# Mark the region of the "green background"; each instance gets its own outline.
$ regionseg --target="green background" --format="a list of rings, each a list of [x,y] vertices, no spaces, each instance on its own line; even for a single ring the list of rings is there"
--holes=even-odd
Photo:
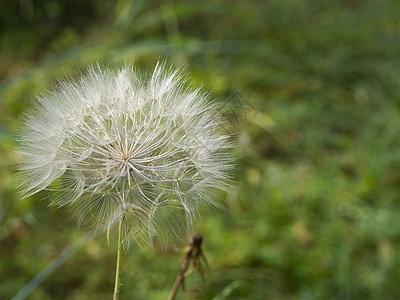
[[[234,176],[238,183],[233,193],[227,196],[229,212],[219,211],[204,215],[194,228],[204,235],[204,250],[211,266],[203,294],[195,296],[194,290],[201,285],[200,277],[195,272],[187,279],[187,292],[178,291],[178,299],[400,299],[400,172],[400,0],[357,0],[177,1],[7,0],[0,2],[0,299],[10,299],[19,292],[29,294],[26,299],[111,299],[114,281],[116,240],[107,241],[105,234],[93,235],[78,227],[68,208],[48,208],[47,191],[22,200],[18,195],[18,179],[14,172],[19,163],[17,135],[23,112],[28,112],[36,95],[52,88],[57,78],[76,77],[90,65],[96,63],[119,66],[132,61],[143,71],[151,70],[159,58],[174,66],[185,65],[193,81],[208,90],[234,114],[229,116],[238,129],[234,136],[238,142],[234,154],[237,158]],[[177,275],[182,254],[174,251],[172,242],[166,254],[156,244],[153,249],[133,245],[123,257],[121,299],[166,299]],[[24,286],[44,269],[48,270],[29,285]]]

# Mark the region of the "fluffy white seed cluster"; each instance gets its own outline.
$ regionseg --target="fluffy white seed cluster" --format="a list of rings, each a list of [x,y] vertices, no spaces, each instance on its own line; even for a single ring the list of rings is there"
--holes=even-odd
[[[38,102],[34,109],[26,115],[25,128],[21,137],[21,154],[23,162],[21,169],[23,180],[21,188],[25,197],[46,189],[54,190],[51,204],[58,206],[70,204],[79,217],[79,223],[105,227],[108,235],[116,228],[122,219],[123,235],[150,242],[155,235],[163,241],[166,233],[171,233],[180,237],[198,215],[200,207],[219,206],[214,200],[215,190],[226,190],[229,186],[228,172],[231,166],[231,160],[226,150],[231,147],[226,134],[221,131],[222,118],[218,106],[212,103],[209,98],[198,90],[186,87],[187,83],[178,70],[168,70],[158,63],[150,79],[142,80],[133,67],[126,67],[117,71],[106,70],[99,67],[91,68],[87,75],[76,81],[63,81],[56,90],[38,98]]]

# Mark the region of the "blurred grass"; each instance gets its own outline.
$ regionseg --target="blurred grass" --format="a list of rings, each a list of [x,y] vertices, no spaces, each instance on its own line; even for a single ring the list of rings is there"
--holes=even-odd
[[[14,171],[18,163],[16,136],[22,111],[28,110],[35,95],[49,89],[57,77],[76,76],[90,64],[98,62],[117,65],[133,60],[140,67],[149,70],[160,57],[176,65],[186,64],[188,73],[223,102],[238,91],[245,97],[245,111],[237,111],[240,122],[238,158],[235,176],[239,184],[236,192],[226,199],[231,213],[217,212],[206,216],[194,228],[205,236],[204,245],[211,269],[204,292],[198,299],[398,299],[400,274],[400,218],[399,132],[400,110],[400,2],[393,0],[350,0],[332,1],[292,0],[246,1],[115,1],[45,1],[20,0],[0,2],[0,245],[0,299],[10,299],[37,274],[84,234],[76,225],[67,208],[55,209],[46,207],[46,191],[28,199],[19,199]],[[110,299],[112,295],[116,244],[101,234],[79,250],[30,294],[28,299]],[[124,258],[121,299],[166,299],[178,271],[180,255],[170,250],[165,254],[156,247],[152,251],[134,245]],[[179,292],[178,299],[192,299],[196,294]],[[188,283],[195,287],[200,282],[194,273]]]

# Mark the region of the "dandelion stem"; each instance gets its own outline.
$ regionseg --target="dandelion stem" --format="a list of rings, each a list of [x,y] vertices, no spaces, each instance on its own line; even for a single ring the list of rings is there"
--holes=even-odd
[[[180,285],[182,284],[182,280],[184,279],[184,276],[181,274],[180,273],[177,277],[173,287],[167,300],[174,300],[177,293]]]
[[[121,239],[121,235],[123,218],[121,218],[120,222],[119,220],[118,239],[117,259],[116,268],[115,286],[114,289],[113,300],[118,300],[119,296],[120,284],[120,262],[121,246],[122,242]]]

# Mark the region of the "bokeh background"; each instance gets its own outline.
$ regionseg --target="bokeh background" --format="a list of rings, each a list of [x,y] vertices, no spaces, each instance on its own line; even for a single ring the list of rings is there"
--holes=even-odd
[[[68,208],[47,208],[46,192],[22,200],[17,193],[18,179],[14,173],[18,163],[17,134],[23,112],[29,109],[35,96],[52,88],[57,78],[75,77],[95,62],[118,67],[131,60],[143,70],[150,70],[160,58],[175,66],[186,65],[186,72],[232,112],[231,119],[237,129],[237,163],[234,176],[239,185],[227,199],[228,212],[218,211],[205,215],[194,227],[204,235],[204,249],[211,268],[203,294],[198,295],[193,291],[202,284],[195,271],[188,279],[187,292],[179,291],[178,299],[400,299],[400,0],[266,0],[162,1],[128,0],[110,1],[88,0],[2,0],[0,4],[0,299],[47,299],[112,299],[116,247],[114,239],[108,243],[104,233],[95,237],[78,227]],[[181,253],[173,251],[173,243],[167,252],[134,245],[123,257],[121,299],[166,299],[178,272]]]

